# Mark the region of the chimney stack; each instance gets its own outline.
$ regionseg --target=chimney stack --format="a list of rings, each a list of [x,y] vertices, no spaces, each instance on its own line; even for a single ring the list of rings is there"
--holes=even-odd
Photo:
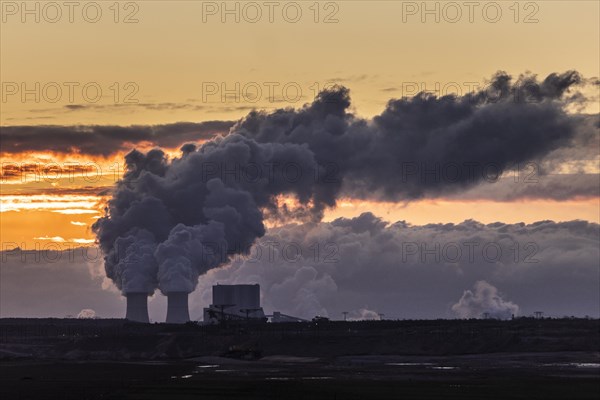
[[[144,323],[149,323],[149,318],[147,305],[147,301],[148,293],[126,293],[127,302],[126,319],[132,321]]]
[[[188,292],[171,292],[167,293],[168,303],[166,323],[181,324],[188,322],[190,319],[189,315],[188,302]]]

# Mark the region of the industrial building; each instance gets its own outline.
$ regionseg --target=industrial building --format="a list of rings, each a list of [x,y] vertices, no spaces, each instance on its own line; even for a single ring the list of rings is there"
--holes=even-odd
[[[204,309],[204,323],[217,323],[224,320],[239,320],[243,319],[262,320],[266,320],[265,314],[260,304],[260,286],[256,284],[228,285],[221,285],[217,284],[212,287],[212,304],[208,307]]]
[[[307,322],[307,320],[300,318],[284,314],[280,312],[276,311],[272,313],[274,314],[266,317],[270,317],[270,322],[274,323],[295,322]]]
[[[275,311],[272,315],[266,315],[260,303],[260,284],[219,285],[212,286],[212,304],[203,310],[203,320],[205,324],[213,324],[229,320],[236,320],[269,321],[274,323],[283,322],[306,322],[306,320]],[[167,310],[166,323],[177,324],[183,324],[190,321],[187,292],[171,292],[166,294],[167,298]],[[148,308],[148,293],[126,293],[127,304],[126,319],[137,322],[149,323]]]

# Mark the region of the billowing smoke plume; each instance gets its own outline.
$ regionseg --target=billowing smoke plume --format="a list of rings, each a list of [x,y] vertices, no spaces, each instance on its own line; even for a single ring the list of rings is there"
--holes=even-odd
[[[333,207],[340,195],[401,200],[446,193],[479,183],[488,176],[490,167],[497,172],[545,154],[568,143],[574,134],[577,118],[565,112],[569,88],[582,80],[576,72],[568,72],[562,75],[552,74],[540,83],[532,76],[522,77],[513,84],[509,75],[498,72],[487,89],[460,97],[421,94],[416,97],[390,101],[383,113],[371,120],[360,119],[349,112],[350,100],[348,89],[340,88],[322,92],[313,103],[298,110],[286,109],[270,113],[252,112],[235,126],[227,136],[214,139],[197,148],[190,143],[182,147],[180,157],[168,160],[163,150],[155,149],[145,154],[135,150],[126,156],[127,171],[116,187],[104,217],[93,226],[104,254],[107,274],[124,293],[152,293],[158,286],[164,293],[194,291],[199,275],[228,261],[232,255],[247,252],[254,241],[265,234],[264,217],[319,220],[327,207]],[[293,208],[281,202],[281,196],[297,200]],[[440,176],[439,167],[450,176]]]
[[[106,267],[112,266],[111,274],[107,268],[107,276],[113,280],[118,288],[125,293],[145,293],[149,294],[153,293],[156,286],[157,264],[154,254],[156,247],[154,235],[149,230],[133,228],[125,235],[117,237],[114,242],[114,249],[118,250],[119,254],[111,251],[105,259]]]
[[[462,190],[485,180],[494,180],[498,173],[509,169],[524,161],[533,160],[557,148],[567,145],[580,121],[578,117],[564,113],[564,106],[578,100],[576,96],[567,96],[569,89],[583,80],[576,72],[550,75],[540,82],[533,76],[521,76],[514,84],[509,75],[500,72],[495,75],[486,89],[459,97],[452,95],[437,97],[423,92],[415,97],[389,101],[385,110],[371,120],[358,119],[349,113],[350,99],[346,89],[322,93],[313,104],[300,110],[280,110],[273,113],[253,112],[232,129],[261,143],[291,143],[307,145],[320,165],[329,166],[330,180],[343,183],[344,194],[352,197],[377,198],[393,201],[417,198]],[[330,184],[322,194],[332,204],[339,192],[337,186]]]
[[[230,255],[247,251],[256,239],[265,233],[262,210],[266,207],[276,208],[276,194],[293,193],[305,203],[313,199],[305,194],[317,192],[312,188],[320,183],[313,179],[317,166],[311,153],[305,146],[290,144],[259,144],[235,133],[223,138],[218,138],[197,150],[189,144],[182,148],[183,155],[169,162],[163,152],[157,149],[144,154],[134,150],[126,156],[127,171],[122,181],[118,183],[108,207],[108,215],[97,222],[94,228],[105,256],[105,267],[108,275],[124,293],[141,292],[152,293],[157,286],[164,292],[189,292],[194,289],[199,275],[227,261]],[[239,167],[249,174],[249,168],[269,168],[269,177],[252,180],[240,177],[234,169]],[[306,175],[293,180],[287,179],[282,167],[291,163]]]
[[[348,320],[356,320],[360,321],[367,320],[380,320],[381,316],[375,311],[365,308],[360,308],[357,310],[352,311],[348,315]]]
[[[477,281],[474,286],[474,291],[466,290],[459,301],[452,306],[452,310],[461,318],[480,318],[485,315],[491,318],[500,319],[507,319],[519,312],[519,306],[509,301],[505,301],[499,294],[497,288],[484,281]]]

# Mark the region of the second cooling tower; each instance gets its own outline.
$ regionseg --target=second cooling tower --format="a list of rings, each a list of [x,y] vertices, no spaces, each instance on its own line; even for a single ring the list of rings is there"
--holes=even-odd
[[[189,315],[188,300],[188,292],[172,292],[167,294],[168,303],[167,308],[167,312],[166,323],[181,324],[188,322],[190,319]]]

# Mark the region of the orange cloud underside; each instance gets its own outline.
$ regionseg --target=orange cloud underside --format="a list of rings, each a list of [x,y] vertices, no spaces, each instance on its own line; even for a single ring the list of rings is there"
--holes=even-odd
[[[44,210],[44,211],[34,210],[36,211],[11,211],[1,213],[0,231],[1,230],[0,238],[3,250],[19,246],[26,249],[35,249],[37,244],[42,249],[48,248],[55,249],[57,247],[46,247],[52,243],[56,243],[60,246],[75,245],[81,245],[94,239],[90,226],[95,221],[94,214],[82,214],[76,215],[62,214]],[[75,225],[70,222],[83,222],[86,225]]]
[[[19,154],[1,158],[4,164],[29,165],[36,162],[42,165],[59,165],[58,174],[56,168],[45,175],[33,173],[29,170],[21,176],[4,177],[2,187],[2,196],[0,200],[0,236],[3,243],[17,243],[31,249],[37,244],[43,247],[49,243],[66,244],[88,244],[95,238],[89,227],[102,213],[109,195],[102,190],[113,186],[123,172],[123,153],[107,159],[73,155],[48,154]],[[341,217],[351,218],[366,212],[372,212],[387,221],[405,220],[410,223],[416,224],[460,222],[470,218],[485,223],[500,221],[509,223],[520,222],[532,222],[548,219],[559,221],[579,219],[600,223],[600,197],[567,201],[555,201],[531,199],[509,202],[499,202],[488,200],[421,200],[408,203],[381,202],[341,199],[336,208],[327,210],[324,219],[328,221]],[[97,166],[92,172],[73,173],[59,167],[75,163],[85,165],[93,164]],[[298,204],[294,199],[279,196],[278,204],[293,208]],[[179,150],[169,149],[166,154],[171,158],[179,155]],[[276,221],[266,221],[269,227]]]
[[[536,200],[530,201],[501,203],[489,201],[469,201],[423,200],[404,205],[392,203],[381,203],[351,200],[346,199],[340,202],[337,208],[328,210],[324,218],[327,222],[340,217],[350,218],[369,211],[389,222],[401,220],[417,225],[431,223],[458,223],[468,219],[474,219],[484,223],[488,223],[500,221],[509,223],[524,222],[528,223],[549,219],[557,221],[580,219],[600,223],[600,199],[561,202]],[[61,246],[88,244],[95,238],[89,226],[101,215],[101,203],[90,202],[83,208],[81,204],[71,207],[64,202],[52,205],[49,197],[48,202],[37,208],[25,208],[0,213],[0,239],[4,247],[13,248],[15,243],[30,249],[37,245],[46,248],[51,242]]]
[[[351,217],[370,211],[388,221],[405,220],[410,223],[417,225],[431,223],[457,223],[469,219],[473,219],[483,223],[502,222],[510,223],[523,222],[529,223],[542,220],[565,221],[579,219],[600,223],[600,198],[585,199],[566,201],[530,200],[507,202],[498,202],[482,200],[457,201],[443,200],[421,200],[406,204],[400,203],[360,201],[346,199],[338,202],[338,207],[327,211],[324,219],[328,221],[341,217]]]

